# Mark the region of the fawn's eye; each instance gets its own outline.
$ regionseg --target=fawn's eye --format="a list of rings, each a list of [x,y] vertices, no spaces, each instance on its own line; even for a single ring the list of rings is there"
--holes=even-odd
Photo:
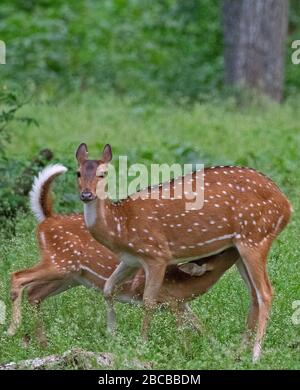
[[[79,179],[81,177],[81,173],[78,171],[77,170],[76,174]]]

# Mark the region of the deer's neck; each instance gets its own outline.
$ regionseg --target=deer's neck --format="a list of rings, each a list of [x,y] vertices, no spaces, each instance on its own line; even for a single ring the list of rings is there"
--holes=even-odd
[[[108,199],[98,199],[97,199],[88,203],[84,204],[84,213],[85,223],[88,229],[94,238],[100,243],[109,247],[112,247],[118,235],[119,224],[116,224],[114,221],[118,219],[118,211],[116,206]]]

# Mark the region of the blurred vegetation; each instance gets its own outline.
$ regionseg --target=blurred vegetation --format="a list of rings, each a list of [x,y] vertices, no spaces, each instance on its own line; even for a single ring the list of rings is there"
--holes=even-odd
[[[32,117],[25,115],[20,115],[19,112],[23,106],[29,102],[25,98],[6,89],[1,89],[0,92],[0,224],[1,230],[7,234],[14,232],[14,219],[19,211],[28,209],[28,200],[27,196],[31,188],[32,182],[32,177],[52,158],[51,151],[50,154],[45,150],[40,153],[39,157],[31,161],[27,161],[19,158],[12,158],[7,151],[7,147],[11,141],[12,135],[10,125],[13,121],[27,126],[33,125],[38,126],[38,122]]]
[[[7,82],[19,84],[26,82],[32,86],[62,90],[94,88],[101,93],[111,89],[120,94],[131,94],[141,99],[160,98],[164,96],[197,98],[221,86],[222,78],[222,43],[219,13],[219,1],[212,0],[160,0],[152,2],[145,0],[103,0],[99,1],[85,0],[73,0],[66,2],[62,0],[3,0],[1,6],[0,36],[7,44],[7,61],[9,65],[1,69]]]
[[[138,99],[160,99],[164,97],[171,97],[177,99],[206,99],[222,89],[223,71],[223,47],[219,0],[158,0],[151,2],[147,0],[71,0],[67,2],[63,0],[2,0],[0,14],[0,36],[7,44],[7,66],[1,68],[2,80],[10,84],[25,84],[32,88],[36,87],[62,93],[69,90],[93,88],[102,93],[112,89],[119,94],[130,94]],[[287,44],[287,60],[286,89],[287,93],[300,89],[300,79],[297,74],[298,69],[290,63],[291,41],[300,36],[300,6],[298,0],[291,0],[289,38]]]
[[[12,85],[25,85],[29,88],[39,87],[45,90],[63,93],[71,90],[92,88],[101,93],[113,90],[120,95],[129,94],[138,99],[151,99],[202,100],[208,98],[222,89],[223,71],[223,47],[220,8],[220,0],[158,0],[150,2],[146,0],[71,0],[67,2],[63,0],[2,0],[0,14],[0,38],[7,43],[7,66],[1,67],[2,81]],[[291,0],[289,36],[286,53],[287,57],[286,92],[289,93],[300,89],[300,80],[297,67],[291,64],[291,40],[299,38],[300,32],[300,6],[298,0]]]

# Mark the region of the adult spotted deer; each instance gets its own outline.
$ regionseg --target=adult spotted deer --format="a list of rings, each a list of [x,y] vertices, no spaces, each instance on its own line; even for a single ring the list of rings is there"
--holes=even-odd
[[[250,290],[251,306],[248,318],[248,325],[250,332],[257,328],[253,352],[253,362],[260,358],[262,341],[265,331],[272,298],[272,288],[267,274],[266,261],[272,242],[288,223],[291,213],[291,206],[287,198],[269,178],[253,169],[231,166],[210,167],[204,170],[204,206],[199,210],[187,210],[185,197],[178,198],[174,196],[178,185],[182,184],[183,178],[178,178],[155,188],[159,193],[158,199],[133,196],[116,203],[107,199],[103,183],[112,155],[111,147],[106,145],[99,160],[88,160],[88,150],[84,143],[77,148],[76,156],[78,163],[78,182],[81,199],[84,203],[84,214],[86,225],[95,239],[108,247],[118,255],[121,261],[105,285],[104,292],[107,302],[111,303],[115,287],[135,273],[138,267],[144,267],[146,279],[143,299],[146,310],[142,328],[142,335],[147,335],[150,318],[157,301],[157,297],[164,279],[165,272],[168,265],[187,262],[221,252],[225,249],[236,248],[240,256],[238,268]],[[202,172],[195,172],[186,177],[189,181],[195,182]],[[166,200],[163,194],[166,186],[170,187],[170,198]],[[151,194],[151,186],[143,191]]]
[[[54,178],[66,171],[64,166],[57,164],[44,169],[35,180],[30,196],[32,210],[39,222],[37,230],[38,245],[40,254],[40,262],[33,267],[12,273],[11,281],[11,295],[13,302],[13,313],[8,335],[14,335],[21,322],[21,303],[23,290],[27,290],[29,302],[39,308],[41,302],[48,297],[62,292],[70,288],[81,285],[92,287],[102,292],[106,281],[118,265],[118,260],[114,253],[93,239],[85,226],[83,216],[78,214],[66,215],[57,215],[53,214],[51,202],[50,186]],[[191,320],[194,325],[198,327],[197,319],[189,309],[186,303],[204,293],[235,263],[239,256],[236,250],[230,249],[220,254],[188,265],[183,265],[181,270],[176,266],[169,267],[163,284],[157,297],[159,303],[168,303],[180,321],[185,317]],[[118,301],[138,303],[142,301],[145,279],[143,270],[140,270],[118,290]],[[39,318],[36,331],[40,343],[46,343],[41,317]],[[114,326],[114,313],[113,310],[110,314],[110,327]]]

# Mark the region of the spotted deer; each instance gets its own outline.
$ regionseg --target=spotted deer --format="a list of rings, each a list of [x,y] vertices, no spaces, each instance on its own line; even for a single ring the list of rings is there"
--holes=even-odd
[[[76,286],[82,285],[94,288],[102,293],[104,285],[118,265],[118,260],[115,254],[94,239],[85,226],[83,215],[78,214],[66,215],[54,215],[52,207],[50,187],[55,177],[66,171],[64,166],[58,164],[45,168],[34,181],[33,189],[30,194],[31,208],[39,223],[37,230],[38,246],[40,254],[40,262],[33,267],[12,273],[11,281],[11,295],[13,302],[12,319],[8,332],[9,336],[15,334],[21,322],[21,303],[23,291],[27,290],[29,303],[38,309],[42,301],[49,297]],[[232,248],[220,254],[186,265],[182,265],[181,269],[176,266],[172,266],[168,268],[164,282],[161,288],[157,299],[159,303],[168,304],[180,323],[186,317],[195,327],[200,328],[197,318],[187,306],[187,302],[203,294],[214,285],[224,273],[228,269],[238,260],[238,252]],[[144,271],[141,269],[119,288],[117,299],[122,302],[141,303],[145,281]],[[41,317],[37,320],[36,334],[41,344],[46,343]],[[109,327],[113,328],[115,316],[111,310]]]
[[[130,196],[122,201],[114,202],[107,198],[104,182],[112,156],[111,145],[106,145],[99,160],[88,159],[88,150],[84,143],[77,148],[76,156],[78,163],[78,183],[81,199],[84,203],[84,212],[85,222],[90,232],[97,241],[105,245],[118,255],[121,262],[105,284],[104,292],[109,308],[112,303],[115,288],[131,276],[140,266],[145,270],[146,278],[143,300],[145,309],[141,336],[146,337],[150,321],[165,274],[168,265],[186,262],[219,253],[229,248],[234,248],[239,252],[238,268],[250,291],[251,305],[248,320],[248,326],[250,333],[257,329],[253,350],[253,362],[257,361],[261,354],[261,344],[265,332],[273,294],[266,267],[267,256],[273,241],[288,223],[291,215],[291,205],[286,197],[272,180],[251,168],[232,166],[222,166],[206,168],[203,172],[193,172],[187,177],[174,179],[155,188],[159,196],[151,197]],[[200,174],[204,175],[204,203],[202,209],[186,210],[186,199],[184,195],[180,199],[174,196],[178,186],[182,184],[183,178],[195,183]],[[167,200],[163,195],[165,186],[170,187],[170,196]],[[149,187],[142,191],[150,195],[153,188]]]

